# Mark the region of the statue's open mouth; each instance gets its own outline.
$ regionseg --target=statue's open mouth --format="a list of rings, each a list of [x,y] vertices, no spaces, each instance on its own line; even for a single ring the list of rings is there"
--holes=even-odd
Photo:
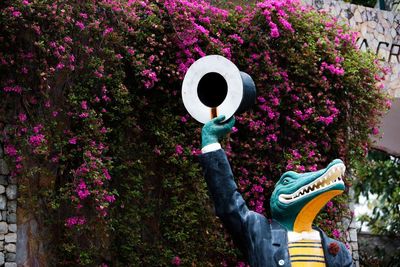
[[[337,163],[329,168],[324,174],[315,180],[310,183],[303,186],[293,193],[291,194],[279,194],[279,200],[280,202],[288,204],[294,201],[296,201],[309,195],[313,193],[317,193],[321,191],[327,191],[331,188],[337,185],[342,185],[344,189],[344,183],[342,178],[345,172],[346,168],[343,163]]]

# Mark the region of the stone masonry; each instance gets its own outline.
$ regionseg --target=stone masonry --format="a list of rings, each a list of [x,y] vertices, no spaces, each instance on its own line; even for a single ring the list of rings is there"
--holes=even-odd
[[[17,187],[15,179],[10,179],[10,171],[4,158],[4,152],[2,144],[0,142],[0,266],[11,267],[17,267],[16,260],[17,225],[16,211],[17,207]]]

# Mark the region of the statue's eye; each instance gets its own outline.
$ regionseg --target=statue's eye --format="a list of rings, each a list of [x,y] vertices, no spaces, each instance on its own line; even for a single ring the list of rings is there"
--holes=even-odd
[[[288,182],[290,182],[288,178],[285,178],[282,183],[284,184],[282,185],[286,185],[290,183]]]

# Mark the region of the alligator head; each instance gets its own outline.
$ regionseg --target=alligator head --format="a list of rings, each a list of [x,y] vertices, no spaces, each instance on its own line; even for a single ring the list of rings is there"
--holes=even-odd
[[[335,196],[341,194],[345,188],[342,178],[345,172],[345,165],[341,160],[337,159],[329,164],[326,168],[318,171],[304,173],[300,174],[292,171],[285,172],[278,181],[272,194],[270,202],[272,217],[289,230],[299,232],[312,230],[312,223],[315,217],[321,209],[325,206],[327,202]]]

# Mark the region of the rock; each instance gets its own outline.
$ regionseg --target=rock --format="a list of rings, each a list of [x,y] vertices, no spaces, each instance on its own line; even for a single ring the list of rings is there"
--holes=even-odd
[[[4,151],[1,145],[0,146],[0,158],[3,158],[4,156]]]
[[[15,233],[9,233],[5,235],[5,242],[8,243],[16,243],[17,239],[17,234]]]
[[[9,232],[16,233],[17,231],[17,224],[9,224],[8,227]]]
[[[4,234],[0,234],[0,240],[4,240],[5,239],[5,235]]]
[[[3,185],[8,185],[8,180],[7,176],[1,175],[0,176],[0,184]]]
[[[17,263],[13,262],[6,262],[4,266],[5,267],[17,267]]]
[[[10,213],[7,217],[7,222],[10,223],[16,223],[17,219],[16,217],[16,213]]]
[[[17,185],[9,185],[6,190],[6,194],[8,199],[13,200],[17,198]]]
[[[7,164],[5,160],[4,159],[0,159],[0,174],[3,175],[8,175],[9,173],[9,169]]]
[[[0,251],[3,251],[4,249],[4,241],[0,241]]]
[[[14,212],[14,214],[17,210],[17,201],[15,200],[11,200],[13,201],[8,201],[7,204],[7,211],[10,213]]]
[[[7,200],[5,195],[0,195],[0,210],[5,210],[6,208],[6,206]]]
[[[0,222],[0,234],[6,234],[8,231],[8,224],[5,222]]]
[[[9,262],[15,262],[16,258],[16,254],[14,253],[7,253],[6,256],[6,261]]]
[[[2,221],[6,221],[7,219],[7,212],[5,211],[1,211],[1,213]]]
[[[0,194],[3,194],[4,193],[6,189],[5,189],[4,185],[0,185]]]
[[[5,260],[4,255],[4,253],[2,252],[0,252],[0,265],[3,265]]]
[[[17,184],[17,179],[18,181],[17,177],[13,177],[9,176],[8,179],[8,183],[11,184]]]
[[[358,230],[354,229],[350,231],[350,241],[357,242],[357,231]]]
[[[16,251],[16,245],[14,244],[8,244],[6,246],[5,244],[5,249],[8,253],[9,252],[15,253]]]
[[[351,254],[353,254],[353,259],[357,261],[358,259],[359,261],[359,253],[355,251]]]

